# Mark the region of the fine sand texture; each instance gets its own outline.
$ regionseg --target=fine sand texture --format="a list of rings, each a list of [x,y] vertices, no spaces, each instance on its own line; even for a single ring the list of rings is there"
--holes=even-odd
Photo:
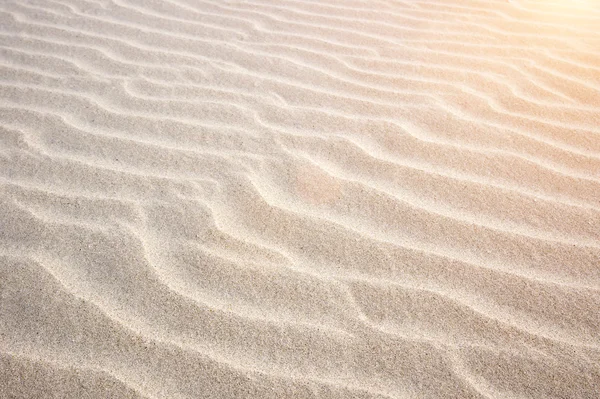
[[[600,2],[587,0],[1,0],[0,11],[0,398],[293,399],[600,399]]]

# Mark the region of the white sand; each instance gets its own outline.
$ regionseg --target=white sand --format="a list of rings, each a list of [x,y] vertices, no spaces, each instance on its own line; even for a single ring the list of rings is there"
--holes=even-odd
[[[288,0],[4,0],[0,10],[0,398],[382,398],[591,399],[600,397],[600,2],[592,0],[482,1]]]

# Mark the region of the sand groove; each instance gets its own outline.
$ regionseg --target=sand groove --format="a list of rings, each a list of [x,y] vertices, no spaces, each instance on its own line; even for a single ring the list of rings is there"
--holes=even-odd
[[[0,397],[15,398],[439,398],[595,398],[600,389],[600,10],[593,0],[432,1],[182,0],[8,0],[0,3]]]

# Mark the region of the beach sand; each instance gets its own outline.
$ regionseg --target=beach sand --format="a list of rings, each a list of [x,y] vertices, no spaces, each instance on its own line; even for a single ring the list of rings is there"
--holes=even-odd
[[[592,0],[445,1],[339,0],[5,0],[0,5],[0,398],[194,398],[589,399],[600,398],[600,3]]]

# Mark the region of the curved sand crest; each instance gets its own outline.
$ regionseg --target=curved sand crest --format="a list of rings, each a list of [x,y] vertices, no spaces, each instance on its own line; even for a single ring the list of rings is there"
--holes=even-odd
[[[0,397],[296,398],[593,398],[600,390],[600,112],[600,11],[594,1],[386,2],[346,1],[54,0],[2,1],[0,12]]]

